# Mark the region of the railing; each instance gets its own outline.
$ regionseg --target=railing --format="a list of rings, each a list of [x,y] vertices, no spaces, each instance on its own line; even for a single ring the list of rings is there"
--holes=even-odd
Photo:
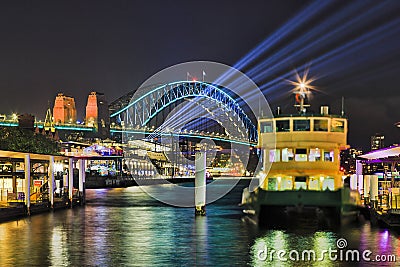
[[[374,208],[381,211],[396,210],[400,210],[400,195],[394,195],[390,193],[379,194],[376,200],[370,200],[370,197],[364,197],[364,203],[365,205],[369,205]]]
[[[116,126],[110,128],[111,132],[118,133],[144,134],[152,134],[156,136],[179,136],[193,138],[204,138],[216,140],[229,142],[241,144],[246,145],[255,145],[258,143],[249,141],[245,139],[235,137],[217,133],[201,132],[182,131],[180,132],[166,132],[168,133],[160,132],[155,132],[152,130],[145,128],[131,127],[127,128],[123,127],[114,127]]]
[[[24,202],[25,200],[25,193],[23,192],[12,193],[7,191],[7,202],[9,203],[20,202]]]
[[[400,195],[391,195],[390,197],[389,195],[390,203],[390,208],[392,209],[396,209],[396,210],[400,209]]]

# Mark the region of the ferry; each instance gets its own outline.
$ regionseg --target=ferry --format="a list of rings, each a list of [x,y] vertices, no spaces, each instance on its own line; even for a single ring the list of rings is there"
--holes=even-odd
[[[324,225],[333,225],[357,218],[361,201],[359,192],[344,186],[344,174],[340,168],[340,151],[348,148],[347,142],[348,120],[342,115],[330,115],[328,106],[322,106],[319,114],[307,113],[305,100],[307,100],[306,89],[303,85],[296,93],[296,102],[295,107],[299,109],[297,114],[279,114],[272,118],[260,118],[258,122],[258,146],[261,151],[261,158],[263,169],[259,175],[259,186],[253,190],[245,188],[242,195],[242,206],[246,209],[242,210],[259,224],[266,226],[284,226],[294,223],[298,220],[312,221]]]

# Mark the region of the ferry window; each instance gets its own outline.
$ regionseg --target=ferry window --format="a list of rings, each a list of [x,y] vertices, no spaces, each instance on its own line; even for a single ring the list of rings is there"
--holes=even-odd
[[[324,161],[329,161],[333,162],[334,160],[334,151],[329,151],[331,152],[324,152]]]
[[[323,177],[322,179],[321,177],[322,185],[322,190],[334,190],[334,179],[331,177]]]
[[[292,190],[293,186],[292,178],[290,177],[283,177],[282,179],[281,186],[281,190]]]
[[[307,187],[307,183],[306,185],[307,177],[303,176],[299,177],[295,177],[295,189],[301,189],[299,188],[306,189]]]
[[[276,190],[278,190],[278,186],[277,179],[275,178],[269,178],[268,181],[268,190],[278,191]]]
[[[336,119],[332,119],[331,130],[333,132],[344,132],[345,121],[343,120]]]
[[[293,123],[293,130],[296,131],[310,131],[310,120],[294,120]]]
[[[284,162],[293,161],[294,157],[293,149],[284,148],[283,150],[282,148],[282,161]]]
[[[280,160],[280,150],[278,149],[273,149],[275,150],[270,150],[269,153],[269,161],[272,162],[279,162]]]
[[[327,132],[328,130],[328,120],[324,119],[315,119],[314,122],[314,129],[312,130],[317,131],[323,131]]]
[[[277,120],[276,123],[276,131],[279,132],[286,132],[290,131],[290,125],[289,120]]]
[[[319,181],[319,177],[310,177],[309,180],[309,190],[319,190],[320,188]]]
[[[263,133],[269,133],[273,132],[273,128],[272,121],[269,121],[265,122],[260,122],[260,132]]]
[[[321,153],[320,149],[316,148],[314,149],[310,149],[309,156],[309,161],[321,161]]]
[[[299,148],[297,150],[296,148],[295,161],[307,161],[307,149]]]

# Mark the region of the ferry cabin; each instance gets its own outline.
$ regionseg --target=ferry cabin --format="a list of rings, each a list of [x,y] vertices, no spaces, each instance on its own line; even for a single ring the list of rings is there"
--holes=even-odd
[[[272,118],[259,119],[259,147],[261,148],[263,156],[263,171],[260,178],[260,187],[265,190],[279,191],[284,190],[299,190],[299,189],[320,191],[323,190],[337,190],[343,186],[343,174],[340,170],[340,151],[347,148],[347,120],[342,117],[330,115],[323,115],[297,114],[295,115],[283,115]]]

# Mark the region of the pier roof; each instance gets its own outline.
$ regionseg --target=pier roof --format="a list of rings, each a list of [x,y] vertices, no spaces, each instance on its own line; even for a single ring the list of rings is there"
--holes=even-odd
[[[0,158],[7,158],[22,159],[26,158],[24,157],[29,154],[31,159],[36,160],[49,160],[49,157],[53,155],[38,154],[32,153],[23,152],[9,151],[0,150]],[[64,160],[69,158],[65,156],[59,156],[55,155],[54,154],[54,159],[57,160]]]
[[[400,155],[400,146],[393,146],[395,147],[390,147],[384,148],[377,150],[372,151],[366,154],[359,156],[361,158],[369,160],[374,160],[387,158],[392,157],[399,157]]]

